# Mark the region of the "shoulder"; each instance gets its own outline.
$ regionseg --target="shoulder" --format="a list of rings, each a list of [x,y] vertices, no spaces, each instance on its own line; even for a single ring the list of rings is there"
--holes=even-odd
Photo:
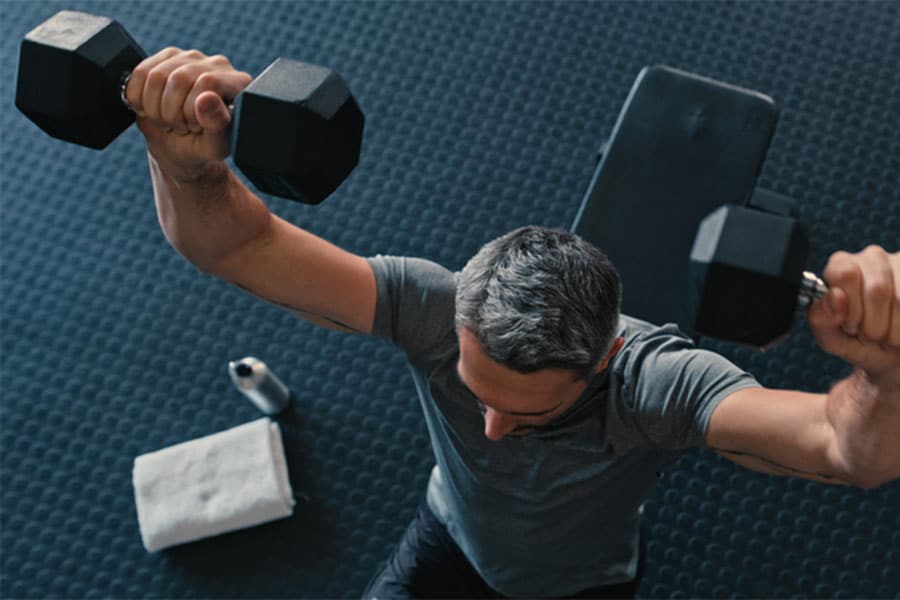
[[[642,387],[679,384],[685,382],[687,378],[695,378],[699,381],[708,382],[722,376],[745,377],[747,373],[720,354],[698,347],[692,338],[674,324],[655,325],[623,315],[619,331],[625,341],[622,349],[615,358],[612,365],[613,371],[626,381],[635,384],[642,378]]]
[[[377,293],[375,319],[373,329],[374,334],[387,339],[405,350],[410,357],[439,355],[445,346],[451,345],[455,337],[455,303],[456,275],[448,269],[432,261],[420,258],[377,255],[366,259],[375,274]]]
[[[661,359],[673,359],[677,357],[685,357],[687,353],[700,352],[692,339],[674,324],[668,324],[660,326],[625,315],[620,317],[619,335],[625,340],[622,349],[613,360],[612,369],[622,376],[641,369],[648,362],[655,362]]]
[[[423,288],[431,288],[455,291],[456,283],[456,275],[448,269],[437,263],[426,259],[413,257],[377,255],[366,259],[373,271],[377,282],[404,286],[408,285]]]
[[[674,325],[655,326],[638,320],[625,317],[622,324],[622,333],[626,343],[613,362],[612,368],[617,387],[618,410],[632,418],[644,435],[656,445],[676,449],[702,445],[712,410],[727,396],[739,389],[758,386],[753,377],[719,354],[697,347],[692,339]]]

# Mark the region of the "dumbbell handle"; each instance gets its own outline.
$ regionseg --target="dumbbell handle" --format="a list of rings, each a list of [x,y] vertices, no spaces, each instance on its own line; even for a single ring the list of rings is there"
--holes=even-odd
[[[829,289],[826,283],[814,273],[805,270],[802,275],[800,291],[799,292],[799,303],[801,307],[806,307],[814,301],[822,297],[828,293]]]

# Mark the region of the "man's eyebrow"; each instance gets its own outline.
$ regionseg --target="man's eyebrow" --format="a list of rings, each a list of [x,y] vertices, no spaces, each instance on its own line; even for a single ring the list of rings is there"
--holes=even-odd
[[[465,383],[460,376],[460,382],[479,403],[501,413],[517,416],[542,416],[550,413],[556,410],[562,403],[561,401],[551,409],[531,412],[523,411],[505,411],[497,409],[487,404],[476,395]]]

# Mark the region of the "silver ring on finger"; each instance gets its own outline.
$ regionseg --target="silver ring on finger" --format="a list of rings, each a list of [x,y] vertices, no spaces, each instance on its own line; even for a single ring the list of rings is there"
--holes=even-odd
[[[129,111],[134,112],[134,110],[130,104],[127,98],[126,94],[126,90],[129,82],[132,75],[132,71],[127,71],[122,77],[121,81],[120,94],[120,98],[123,104]]]

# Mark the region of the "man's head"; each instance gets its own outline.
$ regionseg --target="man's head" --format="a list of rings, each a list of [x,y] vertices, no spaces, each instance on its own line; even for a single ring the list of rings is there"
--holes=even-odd
[[[456,323],[460,338],[460,376],[481,402],[486,415],[486,433],[490,438],[488,419],[493,414],[542,413],[535,417],[512,419],[518,424],[506,433],[548,421],[575,402],[570,396],[583,389],[592,375],[603,368],[622,343],[616,338],[621,293],[619,276],[606,256],[598,249],[570,232],[538,227],[523,227],[487,243],[466,265],[457,278]],[[516,394],[515,406],[510,404],[510,394]],[[562,398],[563,406],[550,410]],[[497,401],[496,407],[486,396]]]

